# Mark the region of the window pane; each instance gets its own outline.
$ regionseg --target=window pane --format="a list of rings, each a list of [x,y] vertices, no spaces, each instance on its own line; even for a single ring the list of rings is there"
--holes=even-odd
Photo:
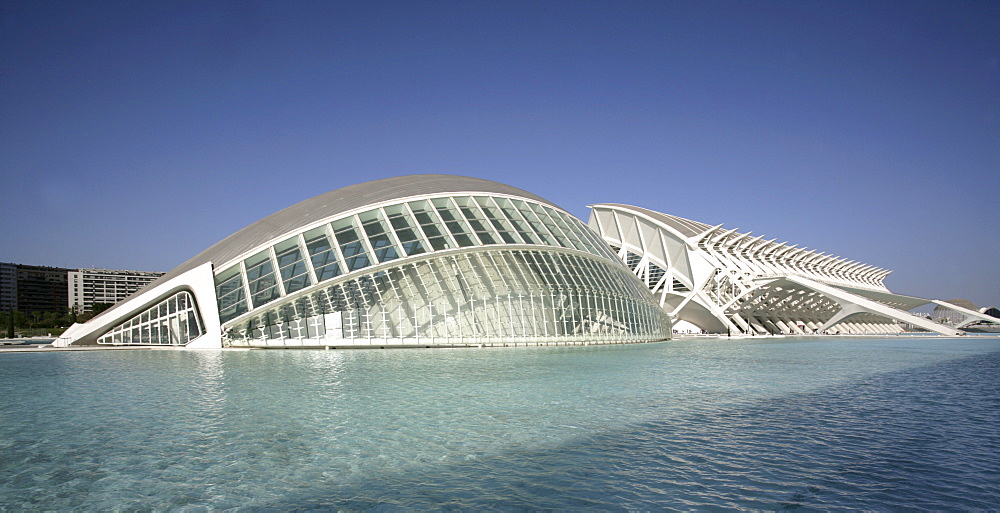
[[[429,238],[442,236],[442,232],[438,228],[437,226],[433,225],[429,225],[421,227],[425,235]]]
[[[419,240],[419,238],[414,230],[409,228],[405,228],[396,231],[397,236],[401,242],[406,242],[410,241]]]
[[[310,285],[310,279],[308,275],[308,269],[305,264],[302,252],[298,244],[298,237],[294,237],[274,246],[279,267],[279,271],[286,293],[291,293],[306,287]]]
[[[407,256],[419,254],[426,252],[422,242],[418,241],[411,241],[407,242],[403,242],[403,248]]]
[[[366,267],[371,264],[371,260],[363,244],[360,239],[360,233],[351,218],[335,221],[332,225],[335,231],[335,235],[340,246],[341,253],[345,260],[348,272]]]
[[[384,262],[398,258],[399,255],[391,240],[387,234],[380,234],[369,239],[378,262]]]
[[[275,276],[273,264],[270,258],[269,250],[265,250],[245,260],[244,265],[247,270],[247,286],[250,291],[250,297],[253,304],[254,308],[258,307],[277,298],[281,294],[277,287],[277,280]]]
[[[443,237],[434,237],[429,239],[430,244],[434,250],[440,250],[447,249],[450,245],[449,241]]]
[[[368,237],[368,241],[374,252],[376,260],[381,263],[399,258],[399,252],[389,232],[388,226],[382,218],[380,210],[376,209],[359,215],[364,223],[363,228]]]
[[[239,265],[235,265],[221,272],[215,277],[217,298],[221,321],[225,322],[247,311],[247,307],[245,299],[243,277]],[[144,314],[140,322],[148,322],[148,314]]]

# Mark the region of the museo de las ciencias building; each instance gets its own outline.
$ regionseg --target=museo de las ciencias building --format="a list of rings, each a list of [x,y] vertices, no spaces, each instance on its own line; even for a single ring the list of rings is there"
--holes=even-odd
[[[782,334],[833,333],[896,333],[901,322],[951,336],[962,332],[903,311],[931,301],[893,294],[880,283],[887,271],[782,245],[700,223],[627,205],[605,204],[593,206],[589,226],[540,196],[494,181],[450,175],[414,175],[378,180],[338,189],[292,205],[233,234],[170,271],[144,289],[86,323],[72,325],[53,345],[139,345],[196,348],[249,347],[420,347],[653,342],[670,338],[673,321],[685,321],[709,333]]]
[[[655,296],[657,301],[678,326],[685,324],[709,333],[763,335],[851,334],[856,335],[880,335],[901,333],[905,329],[926,331],[948,336],[964,335],[962,328],[977,322],[998,323],[1000,319],[955,303],[893,293],[882,282],[891,271],[856,261],[741,232],[629,205],[599,204],[591,206],[590,225]],[[931,303],[952,313],[954,322],[944,324],[908,311]]]

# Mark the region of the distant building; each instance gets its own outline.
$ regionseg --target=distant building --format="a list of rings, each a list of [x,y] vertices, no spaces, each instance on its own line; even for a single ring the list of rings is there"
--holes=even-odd
[[[996,318],[998,320],[993,322],[1000,322],[1000,309],[994,306],[995,307],[985,307],[980,309],[980,312],[988,316]]]
[[[14,310],[23,313],[41,313],[48,312],[63,313],[76,305],[78,313],[93,311],[93,305],[98,303],[115,304],[157,279],[164,273],[121,270],[91,269],[75,269],[8,263],[0,263],[0,311]]]
[[[0,311],[4,311],[15,310],[17,306],[17,265],[12,263],[0,263]]]
[[[2,263],[0,267],[0,309],[7,310],[15,310],[23,313],[62,312],[66,311],[68,294],[67,285],[67,273],[71,270],[62,268],[6,263]]]
[[[160,277],[164,273],[123,270],[91,269],[80,269],[75,271],[68,271],[68,304],[70,308],[76,307],[79,313],[92,311],[95,304],[116,304]]]
[[[953,309],[943,304],[940,304],[935,307],[931,316],[934,321],[942,324],[951,325],[956,325],[965,320],[965,316],[960,312]],[[951,299],[943,302],[969,310],[978,311],[978,307],[971,301],[963,299]]]

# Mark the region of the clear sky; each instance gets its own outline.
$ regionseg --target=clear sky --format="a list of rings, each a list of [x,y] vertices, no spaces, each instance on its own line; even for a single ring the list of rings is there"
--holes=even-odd
[[[586,221],[589,203],[627,203],[796,244],[894,270],[885,283],[895,292],[942,299],[967,298],[981,306],[1000,305],[1000,1],[710,1],[604,2],[572,1],[229,2],[0,0],[0,261],[42,265],[167,271],[219,240],[268,214],[323,192],[377,178],[418,173],[461,174],[500,181],[546,197]]]

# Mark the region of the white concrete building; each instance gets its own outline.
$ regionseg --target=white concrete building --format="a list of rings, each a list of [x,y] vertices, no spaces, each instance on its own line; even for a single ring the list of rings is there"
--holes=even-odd
[[[709,333],[783,334],[840,333],[865,334],[883,334],[901,332],[900,322],[945,335],[961,335],[959,328],[975,319],[990,320],[986,315],[948,303],[892,293],[882,284],[889,270],[744,233],[628,205],[599,204],[591,206],[590,227],[604,239],[633,272],[653,292],[662,308],[678,323],[688,322]],[[930,302],[953,310],[965,320],[952,327],[907,312]]]
[[[79,269],[75,271],[69,271],[67,283],[68,289],[69,307],[74,308],[80,313],[92,311],[95,303],[116,304],[148,285],[165,273],[123,270],[93,269]]]
[[[136,294],[84,324],[73,325],[54,345],[151,345],[205,348],[236,346],[271,347],[413,347],[480,345],[618,343],[666,340],[671,334],[669,319],[651,294],[600,238],[581,221],[539,196],[497,182],[449,175],[419,175],[384,179],[339,189],[293,205],[240,230],[177,267]]]

